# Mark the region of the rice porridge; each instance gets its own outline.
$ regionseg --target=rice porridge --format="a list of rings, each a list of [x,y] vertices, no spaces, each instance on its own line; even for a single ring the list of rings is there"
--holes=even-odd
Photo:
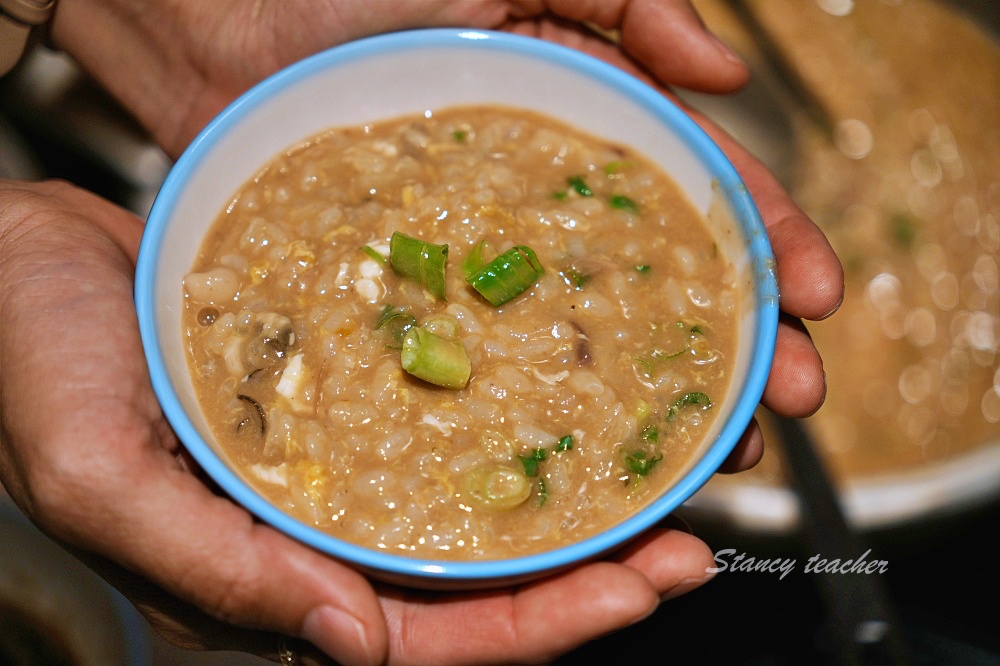
[[[203,244],[199,259],[185,279],[184,336],[199,402],[222,448],[257,491],[308,525],[371,549],[422,558],[476,560],[514,558],[574,543],[609,528],[659,496],[694,457],[729,386],[741,301],[731,260],[723,255],[706,221],[667,175],[636,151],[582,133],[553,118],[502,107],[458,107],[356,127],[332,129],[276,156],[233,196]]]

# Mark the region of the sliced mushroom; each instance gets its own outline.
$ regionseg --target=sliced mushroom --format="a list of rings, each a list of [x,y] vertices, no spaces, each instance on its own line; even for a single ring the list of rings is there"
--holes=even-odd
[[[578,323],[571,321],[570,324],[576,332],[576,342],[575,347],[576,359],[579,366],[587,366],[593,364],[592,351],[589,338]]]
[[[256,334],[249,338],[244,349],[244,363],[247,368],[254,370],[273,365],[285,356],[290,346],[294,344],[294,333],[291,320],[286,316],[271,312],[255,314],[259,328]]]
[[[259,402],[250,396],[241,393],[236,396],[238,400],[245,404],[246,408],[236,428],[238,435],[262,439],[267,430],[267,418],[265,410]]]

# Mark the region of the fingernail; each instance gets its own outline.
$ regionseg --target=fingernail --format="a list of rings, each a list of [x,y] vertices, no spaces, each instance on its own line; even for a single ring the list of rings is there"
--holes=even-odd
[[[670,600],[684,595],[702,586],[714,578],[715,574],[708,571],[706,571],[704,576],[696,578],[686,578],[682,580],[677,584],[665,591],[660,596],[661,602]]]
[[[346,665],[373,666],[378,663],[370,652],[370,643],[362,623],[345,611],[331,606],[323,606],[313,610],[307,615],[303,627],[304,637],[313,644],[338,662]]]
[[[736,52],[720,39],[716,35],[712,34],[711,37],[717,49],[725,58],[731,62],[745,66],[746,66],[745,60]]]
[[[825,313],[821,315],[817,318],[817,321],[821,321],[826,319],[838,312],[841,307],[843,303],[843,297],[838,301],[835,306]]]

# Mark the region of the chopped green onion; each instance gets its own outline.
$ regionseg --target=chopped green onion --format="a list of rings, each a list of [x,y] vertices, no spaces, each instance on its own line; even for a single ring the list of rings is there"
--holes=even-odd
[[[636,373],[648,379],[654,378],[656,373],[652,363],[648,358],[642,357],[635,357],[633,360],[633,368]]]
[[[364,245],[361,249],[364,253],[377,262],[382,265],[387,265],[387,260],[385,256],[384,256],[369,245]]]
[[[643,428],[640,437],[644,440],[656,443],[659,438],[659,432],[658,427],[654,424],[649,424]]]
[[[647,273],[651,270],[651,266],[647,264],[640,264],[633,266],[635,270],[640,273]]]
[[[566,201],[568,198],[568,194],[564,189],[559,191],[555,191],[552,195],[554,199],[561,201]]]
[[[534,477],[538,475],[538,462],[547,459],[547,449],[540,447],[532,450],[531,454],[518,456],[522,462],[525,472],[529,476]]]
[[[467,485],[472,497],[487,507],[495,509],[511,509],[523,503],[532,494],[532,485],[523,474],[506,466],[495,464],[490,464],[473,469],[467,479]]]
[[[498,256],[475,273],[467,278],[467,282],[494,306],[499,306],[519,295],[533,285],[544,272],[533,250],[526,246],[520,245],[514,247]]]
[[[468,278],[483,268],[487,263],[486,257],[496,255],[491,243],[485,239],[476,244],[463,261],[462,266],[463,274]]]
[[[554,449],[556,452],[560,452],[570,450],[573,448],[573,435],[569,434],[561,437],[558,441]]]
[[[688,345],[674,352],[666,352],[660,349],[655,349],[650,355],[656,360],[669,360],[680,356],[691,349]]]
[[[547,500],[548,496],[547,487],[544,478],[539,478],[537,481],[537,490],[536,494],[538,498],[538,506],[540,507],[544,505]]]
[[[572,176],[567,179],[568,184],[580,195],[585,197],[589,197],[593,196],[593,192],[581,176]]]
[[[567,269],[559,272],[567,284],[578,291],[582,290],[586,283],[591,279],[591,275],[584,274],[574,269]]]
[[[651,380],[655,379],[658,375],[664,363],[680,356],[686,352],[690,351],[690,346],[685,347],[673,352],[666,352],[659,348],[655,349],[647,355],[633,358],[633,368],[639,375]]]
[[[462,143],[466,140],[468,136],[468,132],[464,130],[456,130],[452,132],[452,136],[456,142]]]
[[[400,349],[404,338],[408,331],[417,324],[414,316],[402,309],[397,309],[390,305],[386,305],[381,312],[375,326],[375,331],[381,331],[386,345],[391,348]]]
[[[681,396],[674,401],[669,408],[666,419],[669,421],[675,420],[681,409],[691,405],[699,405],[704,409],[708,409],[713,405],[710,399],[705,393],[699,392],[690,392]]]
[[[632,163],[628,161],[617,160],[608,163],[603,168],[606,175],[611,176],[619,174],[623,171],[632,167]]]
[[[640,399],[635,410],[635,414],[638,420],[644,420],[653,414],[653,407],[646,401]]]
[[[615,209],[635,213],[639,211],[638,204],[632,199],[624,195],[617,194],[612,196],[609,200],[611,207]]]
[[[640,476],[644,476],[648,475],[656,464],[664,457],[658,451],[654,456],[645,450],[638,450],[625,456],[626,465],[630,471]]]
[[[429,292],[439,299],[445,299],[445,276],[448,245],[436,245],[395,231],[390,238],[390,262],[394,270],[399,274],[416,280]]]
[[[471,375],[471,364],[464,347],[460,341],[445,338],[419,327],[413,327],[408,330],[402,342],[401,363],[405,371],[434,385],[457,390],[465,387]]]

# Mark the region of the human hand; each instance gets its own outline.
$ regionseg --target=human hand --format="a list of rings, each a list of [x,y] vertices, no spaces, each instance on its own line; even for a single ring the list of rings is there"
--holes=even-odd
[[[54,44],[70,52],[129,109],[171,155],[177,156],[200,129],[231,100],[267,75],[312,53],[357,38],[398,29],[449,25],[501,29],[542,38],[584,51],[634,74],[670,93],[664,86],[678,86],[709,92],[732,92],[747,82],[748,68],[706,29],[688,0],[392,0],[342,0],[321,5],[310,0],[189,2],[174,0],[60,0],[51,33]],[[821,232],[798,208],[766,168],[717,127],[692,112],[721,145],[747,183],[763,217],[777,260],[782,316],[773,368],[762,403],[781,416],[798,417],[813,413],[822,404],[826,392],[822,361],[800,319],[820,319],[834,313],[844,293],[841,265]],[[763,454],[763,439],[757,424],[752,424],[721,471],[731,472],[750,468]],[[613,44],[589,26],[615,32],[619,37]]]
[[[343,663],[458,664],[545,662],[594,638],[644,618],[664,599],[685,593],[704,582],[713,559],[704,543],[682,531],[659,527],[605,561],[519,587],[472,594],[425,594],[371,583],[355,571],[259,523],[197,476],[163,416],[149,382],[134,309],[132,276],[143,223],[132,214],[70,184],[0,181],[0,450],[0,482],[31,520],[119,588],[167,639],[186,648],[239,650],[275,659],[280,635],[306,638],[298,649],[305,663],[321,663],[310,643]]]

